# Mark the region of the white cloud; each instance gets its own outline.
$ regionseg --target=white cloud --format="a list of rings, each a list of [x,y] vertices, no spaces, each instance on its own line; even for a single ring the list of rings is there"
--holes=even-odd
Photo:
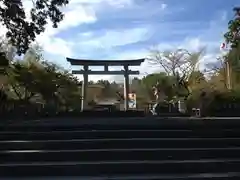
[[[62,40],[64,39],[58,38],[46,38],[45,36],[45,39],[41,39],[41,41],[39,41],[39,44],[43,47],[44,47],[45,52],[47,52],[53,55],[60,55],[65,57],[68,56],[72,56],[73,54],[72,48],[71,48],[73,45],[73,43]]]
[[[33,2],[35,1],[29,0],[23,0],[22,3],[23,1],[23,6],[25,10],[26,18],[28,20],[30,20],[31,17],[30,12],[33,6]]]
[[[161,9],[164,10],[167,8],[167,4],[163,3],[161,5]]]
[[[203,47],[206,46],[206,43],[202,42],[199,38],[189,38],[191,39],[186,39],[184,43],[178,48],[185,48],[191,51],[191,50],[194,51],[198,50]]]
[[[157,48],[161,51],[182,48],[188,49],[190,51],[196,51],[203,47],[209,48],[208,47],[210,46],[211,48],[216,47],[218,47],[218,41],[204,41],[200,38],[196,37],[191,38],[190,37],[186,38],[181,42],[177,41],[177,42],[166,43],[168,42],[158,44]],[[123,51],[118,53],[118,52],[111,51],[111,55],[106,59],[121,59],[119,60],[131,59],[146,58],[150,55],[149,52],[150,47],[145,49],[141,49],[132,51],[130,50]],[[158,72],[162,71],[162,70],[161,66],[154,65],[150,64],[147,60],[145,62],[140,65],[142,66],[136,67],[131,67],[130,69],[134,70],[138,70],[140,71],[140,75],[136,76],[140,78],[154,72]],[[205,69],[205,65],[216,60],[216,57],[219,56],[219,52],[216,52],[208,51],[202,58],[200,62],[199,68],[201,70]],[[105,75],[107,76],[102,76],[100,77],[111,81],[115,80],[119,82],[123,80],[124,79],[120,76],[114,76]],[[105,35],[97,39],[107,38],[104,40],[110,40],[110,45],[105,47],[107,48],[114,45],[119,44],[114,41],[111,45],[111,40],[112,39]],[[96,38],[95,41],[99,43],[91,43],[92,47],[99,45],[105,41],[98,41]],[[90,80],[95,80],[99,79],[99,76],[91,76]],[[118,43],[123,45],[126,43],[123,43],[124,38]],[[119,70],[119,68],[117,67],[113,67],[112,70]],[[121,37],[123,36],[119,36],[117,37]]]
[[[71,0],[70,2],[73,4],[99,4],[106,3],[111,5],[114,6],[130,5],[132,4],[134,0],[90,0],[92,1],[86,0]]]
[[[59,32],[66,31],[71,28],[76,27],[84,23],[92,23],[98,21],[95,12],[95,8],[99,8],[99,5],[106,4],[116,8],[123,7],[127,6],[132,4],[133,0],[90,0],[92,1],[84,0],[71,0],[67,6],[62,8],[65,15],[64,19],[59,24],[58,28],[53,28],[51,22],[47,23],[46,31],[37,37],[36,41],[43,45],[44,50],[50,53],[57,54],[65,56],[72,54],[71,49],[71,43],[64,40],[56,36]],[[109,43],[107,42],[111,39],[111,35],[113,39],[112,41],[117,45],[122,45],[119,41],[119,37],[117,37],[119,33],[110,31],[103,37],[99,39],[102,43],[102,40],[106,47]],[[30,11],[33,6],[32,0],[23,0],[23,5],[25,9],[26,13],[27,19],[30,19]],[[99,41],[97,40],[93,40],[85,43],[99,46]],[[138,35],[137,29],[132,33],[136,34],[131,34],[136,40],[140,37],[136,36]],[[7,29],[1,26],[1,35],[5,35]],[[121,42],[127,41],[128,36],[122,34],[125,38]]]
[[[65,16],[62,22],[60,22],[58,28],[53,28],[51,22],[47,23],[46,31],[38,36],[36,40],[39,44],[43,46],[45,52],[50,53],[53,57],[57,55],[64,57],[69,56],[73,56],[74,52],[73,51],[74,44],[76,46],[78,43],[75,44],[74,43],[55,36],[58,35],[57,34],[70,29],[78,26],[85,23],[92,23],[97,21],[95,10],[97,10],[100,8],[104,8],[103,4],[110,6],[114,8],[123,8],[132,5],[133,1],[131,0],[76,0],[71,0],[67,6],[62,8]],[[134,28],[136,29],[117,31],[109,31],[104,35],[98,38],[94,39],[92,38],[93,33],[85,33],[81,35],[85,36],[88,40],[82,43],[88,45],[88,49],[93,49],[98,46],[106,48],[110,48],[113,46],[117,46],[124,45],[130,43],[138,42],[142,37],[146,35],[148,29],[142,28]],[[30,11],[33,5],[31,0],[24,0],[23,5],[25,9],[27,18],[29,21],[30,17]],[[1,33],[6,34],[6,29],[1,27]],[[103,77],[106,79],[111,79],[112,76],[107,75]],[[90,76],[90,80],[96,79],[96,76]],[[81,80],[81,76],[79,76]]]
[[[97,19],[94,11],[91,7],[85,6],[81,4],[76,4],[73,6],[70,1],[68,8],[64,9],[63,11],[65,15],[64,19],[60,23],[58,27],[59,28],[53,28],[51,22],[47,23],[46,31],[38,36],[37,37],[36,41],[42,45],[44,50],[49,53],[61,55],[65,57],[67,56],[71,56],[73,53],[71,49],[73,44],[70,42],[61,38],[55,36],[59,33],[63,31],[67,31],[69,29],[81,25],[79,24],[88,23],[92,23],[96,21]]]
[[[62,9],[65,15],[64,20],[59,23],[58,28],[53,28],[51,22],[49,22],[46,28],[46,31],[37,37],[36,41],[43,45],[44,50],[49,53],[61,55],[66,57],[74,54],[71,49],[73,48],[73,43],[55,36],[58,35],[57,34],[70,29],[78,26],[85,23],[93,23],[97,21],[97,18],[95,12],[96,5],[103,3],[107,3],[112,6],[116,7],[123,6],[131,4],[132,0],[117,0],[119,1],[111,0],[94,0],[90,1],[82,0],[71,0],[67,7]],[[119,33],[111,31],[104,36],[106,37],[101,37],[100,39],[96,39],[83,42],[83,44],[88,45],[88,48],[92,48],[92,46],[102,47],[102,43],[107,46],[109,41],[112,39],[112,42],[115,42],[115,45],[120,45],[119,42]],[[142,32],[137,32],[137,28],[131,35],[137,40],[139,37],[136,35],[144,35],[142,34],[138,34]],[[83,36],[91,38],[91,33],[84,33]],[[25,6],[29,9],[30,6],[29,1]],[[128,37],[125,35],[126,38],[122,42],[126,41]],[[77,38],[75,47],[78,43]]]
[[[119,59],[117,60],[134,59],[143,58],[147,56],[147,51],[144,49],[137,51],[129,51],[117,53],[116,51],[114,54],[114,50],[113,47],[126,45],[129,44],[138,42],[145,39],[145,38],[148,39],[151,35],[148,28],[134,28],[130,29],[125,29],[117,31],[111,30],[106,32],[106,33],[99,37],[95,38],[93,33],[89,32],[89,33],[80,34],[80,37],[83,36],[88,39],[79,43],[81,44],[77,46],[83,47],[90,52],[89,53],[89,54],[94,53],[94,49],[100,48],[104,51],[110,51],[109,56],[105,58],[108,59]],[[124,77],[118,76],[106,75],[100,77],[109,80],[114,80],[118,81]],[[140,67],[136,67],[130,68],[134,70],[139,70],[141,74],[141,76],[146,75],[146,72],[143,72],[144,70],[141,65]],[[90,80],[94,80],[99,79],[99,76],[89,76]],[[111,67],[110,70],[120,70],[119,67]],[[79,76],[78,76],[80,80],[83,77]],[[98,68],[94,68],[94,70],[100,69]],[[82,49],[80,49],[80,51],[85,51]],[[81,52],[78,53],[81,54]]]
[[[128,17],[146,18],[146,16],[151,16],[156,13],[162,12],[169,8],[167,4],[162,3],[156,8],[151,9],[152,6],[156,4],[153,0],[146,3],[147,7],[134,3],[134,0],[70,0],[70,3],[66,7],[62,8],[65,14],[65,18],[59,25],[57,29],[52,28],[51,22],[47,26],[46,31],[37,37],[38,42],[43,45],[44,50],[54,56],[55,55],[61,56],[61,60],[64,61],[66,56],[77,57],[75,58],[87,57],[98,56],[98,52],[101,51],[106,59],[131,59],[142,58],[148,56],[149,51],[148,49],[132,50],[127,50],[120,52],[114,50],[114,47],[130,44],[149,39],[152,35],[152,26],[138,27],[127,29],[114,30],[110,29],[100,36],[95,36],[98,34],[93,31],[85,32],[79,35],[77,34],[72,34],[75,42],[58,37],[60,33],[71,33],[71,28],[77,27],[82,24],[94,23],[98,21],[98,11],[104,12],[107,8],[119,9],[122,8],[130,7],[125,15]],[[212,21],[209,26],[211,26],[206,31],[195,37],[187,37],[181,41],[169,42],[164,41],[158,44],[158,48],[161,50],[184,48],[195,51],[201,47],[205,46],[208,48],[212,49],[219,46],[220,41],[211,39],[213,36],[218,38],[218,34],[222,33],[223,29],[217,29],[222,22],[226,20],[226,12],[223,12],[218,21]],[[140,71],[140,77],[152,72],[159,71],[161,69],[157,66],[152,66],[146,61],[139,67],[131,68]],[[209,50],[202,60],[201,67],[204,68],[204,63],[210,62],[215,60],[218,53],[211,50]],[[169,22],[170,26],[162,28],[158,28],[163,36],[169,34],[174,35],[171,29],[175,22]],[[32,0],[23,0],[28,16],[32,5]],[[178,22],[183,24],[177,31],[182,31],[181,27],[184,26],[183,31],[189,30],[190,36],[192,31],[191,27],[187,28],[191,24],[184,25],[183,22]],[[106,79],[111,80],[116,78],[116,76],[105,75],[100,77]],[[99,79],[100,76],[90,76],[90,80],[94,80]],[[168,13],[177,12],[168,10],[163,12]],[[141,14],[136,14],[134,10],[137,9]],[[124,79],[120,75],[117,79]],[[58,63],[60,59],[56,59]],[[2,28],[0,33],[3,32]]]
[[[133,0],[104,0],[107,1],[108,4],[115,7],[119,8],[123,8],[127,6],[129,6],[133,4]]]
[[[210,41],[208,42],[204,41],[199,38],[195,37],[197,38],[187,38],[183,41],[181,42],[167,43],[160,43],[157,47],[153,47],[158,49],[161,51],[175,49],[180,48],[184,48],[190,51],[196,51],[203,47],[209,47],[207,46],[216,47],[218,46],[218,42],[214,41]],[[140,67],[135,67],[131,68],[131,69],[140,71],[140,75],[137,77],[142,77],[148,74],[155,72],[159,72],[163,70],[159,64],[159,66],[150,64],[147,60],[143,63],[142,63]],[[150,55],[148,49],[141,49],[143,50],[129,51],[123,52],[123,53],[119,55],[119,59],[125,59],[146,58]],[[204,70],[206,68],[206,64],[216,61],[216,59],[220,54],[220,50],[219,52],[215,52],[209,51],[201,58],[199,66],[200,70]],[[113,75],[111,79],[115,78]]]
[[[215,48],[219,45],[219,41],[205,41],[203,40],[199,37],[188,37],[181,41],[177,41],[169,43],[165,42],[164,43],[160,43],[155,47],[162,50],[165,50],[176,49],[181,48],[186,49],[190,51],[195,51],[199,50],[199,49],[204,47],[209,48]]]
[[[5,35],[7,31],[6,27],[0,23],[0,37],[5,36]]]
[[[81,0],[70,0],[69,4],[65,7],[61,7],[61,10],[64,12],[65,16],[63,21],[61,22],[60,23],[58,29],[57,27],[58,32],[60,30],[64,30],[69,27],[73,27],[78,25],[82,23],[85,23],[92,22],[96,21],[95,13],[93,9],[89,6],[84,6],[81,2]],[[30,11],[33,6],[33,1],[31,0],[23,0],[23,4],[27,18],[28,20],[30,17]],[[77,3],[78,2],[79,2],[81,3]]]
[[[107,49],[111,48],[115,46],[121,46],[129,44],[138,42],[142,40],[148,39],[151,35],[151,34],[148,28],[135,28],[131,29],[124,29],[116,31],[112,30],[106,31],[103,36],[97,37],[91,37],[87,40],[82,42],[80,42],[80,44],[87,47],[88,48],[102,48]]]
[[[58,32],[69,29],[70,28],[75,27],[81,24],[86,23],[92,23],[96,21],[97,20],[94,9],[88,6],[84,6],[80,4],[72,6],[71,5],[71,0],[66,11],[64,11],[64,17],[63,21],[61,21],[57,29],[55,30]]]

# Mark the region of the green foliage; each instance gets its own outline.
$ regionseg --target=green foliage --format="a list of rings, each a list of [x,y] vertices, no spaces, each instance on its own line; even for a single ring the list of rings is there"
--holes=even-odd
[[[160,52],[159,50],[155,50],[151,51],[151,55],[149,59],[149,63],[162,67],[166,74],[169,76],[170,80],[166,80],[172,85],[168,86],[164,86],[166,87],[165,92],[170,94],[167,95],[170,100],[172,97],[183,98],[187,98],[190,94],[190,89],[189,87],[191,83],[196,85],[197,80],[194,80],[200,76],[195,74],[198,70],[199,62],[203,55],[205,51],[205,48],[201,48],[197,51],[189,52],[189,51],[185,49],[181,49],[171,50]],[[199,81],[201,81],[200,78]]]
[[[9,61],[6,57],[5,53],[4,52],[0,52],[0,68],[5,68],[9,66]]]
[[[234,7],[235,17],[234,19],[229,21],[228,26],[228,31],[224,36],[228,44],[229,43],[230,43],[232,48],[235,48],[240,46],[240,7],[236,7],[235,9]]]
[[[230,65],[230,68],[233,70],[231,71],[238,72],[240,71],[240,43],[239,45],[231,49],[227,55],[227,58]]]
[[[147,76],[142,79],[142,83],[147,87],[148,87],[152,88],[158,81],[161,84],[166,83],[168,78],[167,74],[163,72],[159,72],[161,73],[156,73],[147,75]]]
[[[9,66],[9,61],[6,57],[6,56],[4,52],[0,52],[0,75],[5,75],[6,73],[6,71]]]
[[[211,93],[211,100],[207,107],[207,114],[209,115],[213,115],[213,117],[216,113],[220,113],[223,114],[230,110],[232,113],[236,112],[235,107],[239,106],[240,100],[240,95],[239,91],[232,90],[234,91],[228,91],[222,92],[216,91]]]
[[[51,104],[58,105],[62,105],[70,107],[73,106],[77,106],[80,104],[80,100],[79,83],[76,77],[52,63],[43,60],[40,49],[39,48],[35,49],[35,46],[29,49],[22,60],[18,61],[14,60],[9,65],[7,71],[7,78],[8,86],[8,90],[12,96],[24,102],[28,102],[32,101],[36,102],[37,99],[44,103],[51,105]]]
[[[13,88],[14,88],[15,92],[19,98],[19,99],[23,99],[28,100],[34,95],[34,91],[33,91],[36,85],[36,79],[37,81],[33,67],[32,69],[28,67],[25,66],[19,62],[15,62],[12,66],[12,67],[8,73],[10,75],[9,78],[9,83],[12,84]]]
[[[69,3],[68,0],[33,0],[33,7],[31,10],[31,14],[30,21],[28,21],[23,7],[22,0],[1,0],[0,2],[3,3],[3,6],[0,6],[0,22],[7,27],[7,37],[10,38],[11,43],[17,48],[17,52],[19,55],[26,52],[29,48],[29,44],[34,41],[37,35],[45,31],[45,27],[47,23],[47,19],[50,19],[53,24],[53,28],[57,28],[58,24],[63,18],[63,14],[60,9],[60,7]]]
[[[142,79],[142,84],[146,89],[150,98],[153,100],[155,99],[154,95],[153,94],[153,89],[152,89],[157,83],[158,81],[159,85],[159,90],[164,92],[166,96],[167,96],[171,99],[174,95],[174,91],[173,87],[174,79],[172,76],[167,76],[167,74],[163,72],[159,73],[157,73],[148,75]]]
[[[227,91],[211,90],[207,90],[207,89],[203,91],[194,91],[189,97],[186,102],[188,111],[191,112],[192,107],[193,108],[200,107],[202,115],[209,116],[215,116],[219,114],[219,113],[222,114],[227,113],[228,110],[230,110],[230,113],[236,111],[234,108],[238,107],[240,102],[240,91],[238,90]]]

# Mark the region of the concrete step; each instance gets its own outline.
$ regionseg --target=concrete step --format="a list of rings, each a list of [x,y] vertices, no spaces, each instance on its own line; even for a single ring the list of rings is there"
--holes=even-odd
[[[237,172],[239,171],[240,161],[239,159],[217,159],[219,160],[211,159],[202,159],[200,160],[190,160],[178,161],[174,160],[160,161],[109,161],[82,162],[58,162],[26,163],[8,163],[0,164],[0,172],[1,176],[12,176],[14,171],[14,176],[20,177],[23,176],[47,176],[51,175],[64,176],[96,176],[129,175],[133,174],[144,175],[159,174],[163,175],[172,174],[180,174],[184,175],[192,173],[220,173]]]
[[[240,120],[229,121],[223,120],[216,121],[206,120],[193,120],[193,121],[178,119],[172,120],[146,119],[136,119],[132,120],[125,118],[120,121],[115,119],[104,120],[97,122],[97,119],[87,121],[75,122],[66,120],[61,122],[55,121],[56,122],[23,123],[16,125],[6,125],[0,124],[0,177],[24,177],[22,178],[41,176],[59,176],[69,178],[76,176],[78,180],[84,178],[89,180],[93,177],[101,177],[104,179],[108,179],[112,177],[116,179],[137,179],[166,179],[170,180],[179,179],[216,179],[220,180],[225,179],[239,179],[240,174],[232,174],[228,172],[239,172],[240,158]]]
[[[193,130],[183,129],[148,129],[130,129],[108,130],[97,130],[93,129],[91,130],[65,130],[59,131],[55,130],[51,131],[35,131],[31,130],[27,131],[0,131],[0,141],[7,140],[59,140],[80,139],[89,139],[120,138],[176,138],[174,137],[183,138],[189,138],[193,137],[198,138],[204,137],[213,138],[223,138],[240,137],[240,129],[197,129]]]
[[[149,117],[147,118],[123,118],[101,119],[91,119],[85,120],[79,119],[74,121],[70,119],[60,120],[56,119],[55,121],[48,121],[44,122],[44,120],[24,122],[4,123],[0,123],[0,131],[43,131],[66,130],[89,130],[96,129],[101,130],[99,129],[105,130],[134,129],[210,129],[219,128],[224,129],[228,128],[229,129],[233,129],[240,128],[240,123],[239,119],[232,120],[228,119],[201,119],[177,118],[179,119],[157,118]]]
[[[112,139],[82,139],[60,140],[35,140],[31,141],[27,140],[19,141],[0,141],[0,150],[67,150],[82,149],[80,150],[89,149],[111,149],[116,148],[114,149],[126,148],[130,149],[143,148],[219,148],[236,147],[240,147],[240,138],[127,138],[114,138],[116,139],[110,138]]]
[[[180,174],[162,175],[158,174],[152,175],[132,175],[126,176],[122,175],[116,176],[100,176],[96,177],[90,176],[70,176],[66,177],[62,176],[54,176],[28,177],[24,177],[24,180],[74,180],[227,180],[239,180],[240,176],[240,172],[230,172],[226,173],[208,173],[190,174],[186,174],[184,175]],[[20,178],[12,177],[7,177],[1,178],[0,176],[0,180],[17,180]]]
[[[58,162],[77,161],[81,162],[86,161],[90,162],[97,161],[107,161],[130,160],[136,161],[139,160],[188,160],[211,159],[231,159],[233,158],[240,159],[240,148],[238,147],[236,148],[156,148],[152,149],[148,148],[142,149],[99,149],[77,150],[40,150],[10,151],[0,151],[0,163],[12,163],[10,162],[19,163],[46,162]]]

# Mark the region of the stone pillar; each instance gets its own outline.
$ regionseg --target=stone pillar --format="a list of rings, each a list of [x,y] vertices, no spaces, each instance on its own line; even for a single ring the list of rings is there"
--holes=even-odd
[[[88,79],[88,67],[86,64],[84,67],[83,79],[82,88],[82,96],[81,107],[81,111],[82,111],[86,108],[87,104],[87,95]]]
[[[129,92],[129,77],[128,70],[129,70],[127,65],[125,66],[124,67],[124,73],[125,71],[124,76],[124,98],[125,96],[124,103],[124,108],[126,112],[128,110],[128,106],[129,98],[128,96]]]

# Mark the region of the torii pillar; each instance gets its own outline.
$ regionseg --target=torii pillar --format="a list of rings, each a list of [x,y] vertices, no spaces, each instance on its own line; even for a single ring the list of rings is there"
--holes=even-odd
[[[124,108],[126,112],[129,108],[128,104],[129,100],[129,69],[128,65],[125,65],[124,68],[124,98],[125,96],[124,103]]]
[[[81,103],[81,111],[82,111],[85,109],[83,108],[87,106],[87,100],[86,102],[87,97],[88,81],[88,65],[84,65],[83,77],[83,81],[81,91],[82,89],[81,96],[82,96]]]

